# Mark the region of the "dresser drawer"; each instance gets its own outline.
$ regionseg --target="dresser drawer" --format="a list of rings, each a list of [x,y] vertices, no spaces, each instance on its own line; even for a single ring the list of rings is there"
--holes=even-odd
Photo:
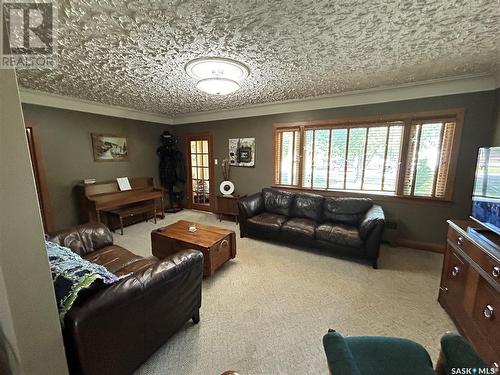
[[[448,241],[455,246],[471,257],[471,259],[489,275],[496,283],[500,285],[500,263],[496,260],[490,255],[485,252],[479,247],[472,242],[465,238],[459,233],[451,228],[449,228],[448,235]]]
[[[476,301],[474,305],[473,318],[481,332],[491,347],[496,348],[500,348],[500,296],[485,279],[480,279],[478,286],[476,297]]]
[[[484,271],[500,286],[500,263],[487,254],[485,253],[481,253],[473,257],[473,258]]]
[[[449,248],[446,256],[444,265],[441,286],[441,290],[448,299],[452,299],[455,302],[462,302],[462,298],[464,294],[467,273],[469,266],[460,255],[455,252],[452,248]]]
[[[470,241],[452,228],[449,228],[448,233],[448,241],[456,247],[457,247],[466,253],[469,254],[474,251],[475,245]]]

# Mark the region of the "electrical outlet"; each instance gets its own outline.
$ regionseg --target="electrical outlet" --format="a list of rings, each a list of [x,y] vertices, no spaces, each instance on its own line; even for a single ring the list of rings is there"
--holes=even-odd
[[[218,159],[214,159],[214,164],[217,165],[218,165]]]

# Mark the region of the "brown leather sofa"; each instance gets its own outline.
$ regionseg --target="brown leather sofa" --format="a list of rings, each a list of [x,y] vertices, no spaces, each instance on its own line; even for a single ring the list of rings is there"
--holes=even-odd
[[[79,297],[65,317],[63,324],[63,332],[67,356],[71,374],[94,374],[119,375],[130,374],[191,318],[195,324],[199,322],[199,309],[201,305],[201,288],[203,265],[203,254],[195,250],[182,251],[161,261],[153,257],[145,258],[136,255],[124,248],[113,244],[112,234],[103,224],[88,223],[55,234],[50,240],[67,247],[89,261],[102,265],[118,276],[131,274],[116,283],[91,289]]]
[[[266,239],[284,241],[299,245],[322,248],[355,257],[367,258],[377,269],[380,244],[385,223],[384,213],[381,207],[373,204],[372,199],[362,198],[351,198],[325,197],[320,195],[307,193],[297,193],[269,188],[265,188],[260,192],[239,200],[240,236],[260,237]]]

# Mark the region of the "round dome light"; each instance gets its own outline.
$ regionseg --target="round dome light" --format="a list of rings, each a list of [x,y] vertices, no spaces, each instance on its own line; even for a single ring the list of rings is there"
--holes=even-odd
[[[191,61],[186,64],[185,69],[188,75],[198,80],[208,78],[224,78],[239,82],[248,77],[249,73],[249,69],[243,64],[237,61],[231,59],[215,57],[201,57],[203,58],[198,58]]]
[[[231,59],[215,57],[203,57],[192,60],[185,65],[185,70],[188,75],[198,81],[196,87],[200,90],[209,94],[216,95],[226,95],[236,91],[241,87],[238,83],[249,77],[249,69],[243,64],[237,61]]]
[[[236,91],[240,88],[239,84],[233,80],[224,78],[207,78],[199,81],[196,85],[198,89],[206,93],[213,95],[227,95],[232,93]]]

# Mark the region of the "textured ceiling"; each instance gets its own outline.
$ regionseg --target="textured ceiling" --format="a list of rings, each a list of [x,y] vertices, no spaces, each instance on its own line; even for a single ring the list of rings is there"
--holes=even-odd
[[[160,1],[132,0],[60,0],[59,4],[58,55],[58,68],[54,70],[18,70],[18,76],[22,87],[109,104],[171,115],[184,113],[240,107],[246,105],[303,98],[460,75],[498,71],[500,64],[500,4],[498,0],[475,1],[427,0],[374,1],[366,0],[312,0],[290,1],[260,0],[182,0]],[[249,66],[251,74],[237,93],[224,97],[210,96],[198,91],[193,80],[184,73],[185,62],[201,56],[218,56],[234,58]]]

